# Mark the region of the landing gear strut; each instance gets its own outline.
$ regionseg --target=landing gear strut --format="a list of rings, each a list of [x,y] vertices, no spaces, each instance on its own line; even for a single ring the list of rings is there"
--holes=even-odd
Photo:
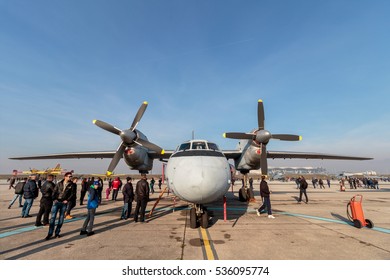
[[[255,200],[254,197],[253,188],[252,190],[249,186],[248,188],[248,173],[243,173],[244,179],[243,185],[239,190],[239,201],[244,202],[252,202]]]
[[[190,213],[190,228],[194,229],[200,226],[203,228],[207,228],[208,227],[209,219],[209,214],[207,210],[203,205],[199,204],[196,204],[191,208]]]

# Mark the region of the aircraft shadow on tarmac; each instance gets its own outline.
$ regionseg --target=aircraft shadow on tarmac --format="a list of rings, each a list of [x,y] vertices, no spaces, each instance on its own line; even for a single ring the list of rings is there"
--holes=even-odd
[[[247,213],[249,206],[248,202],[243,202],[239,201],[238,189],[236,186],[237,191],[232,192],[230,189],[226,194],[226,204],[227,218],[226,216],[227,221],[234,221],[232,228],[236,225],[239,219]],[[205,205],[210,213],[209,227],[215,224],[220,220],[224,221],[224,212],[223,199],[219,200],[210,204]],[[255,192],[255,196],[260,195]],[[256,209],[259,207],[256,203]]]
[[[42,239],[36,240],[29,243],[26,243],[20,246],[9,249],[10,250],[1,251],[1,254],[6,254],[14,252],[14,251],[23,250],[23,252],[19,254],[15,255],[11,257],[5,258],[5,260],[17,260],[42,251],[51,248],[68,244],[74,241],[86,238],[86,236],[79,236],[80,228],[74,230],[66,231],[61,231],[61,238],[53,238],[47,241],[44,239],[47,234],[48,227],[44,227],[45,231],[42,231]],[[105,211],[96,214],[95,219],[94,230],[96,234],[99,234],[110,230],[128,225],[130,223],[127,221],[119,221],[119,219],[114,219],[107,221],[99,222],[99,216],[107,214],[111,212],[117,211],[119,212],[123,207],[117,207],[109,211]],[[31,247],[36,247],[37,245],[40,247],[29,249],[31,250],[27,249]]]

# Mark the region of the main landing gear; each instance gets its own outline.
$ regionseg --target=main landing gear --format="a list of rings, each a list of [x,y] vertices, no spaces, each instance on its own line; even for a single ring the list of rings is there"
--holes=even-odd
[[[209,216],[210,216],[207,210],[207,208],[200,204],[196,204],[191,208],[190,213],[190,228],[194,229],[200,226],[203,228],[207,228],[209,223]]]

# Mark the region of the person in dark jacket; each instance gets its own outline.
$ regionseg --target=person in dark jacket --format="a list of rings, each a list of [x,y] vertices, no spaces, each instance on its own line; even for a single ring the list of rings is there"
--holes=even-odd
[[[40,207],[36,220],[35,226],[44,226],[49,225],[49,215],[53,204],[53,200],[52,197],[55,185],[53,182],[53,175],[49,174],[46,181],[45,181],[40,189],[41,193],[42,193],[42,197],[40,201]],[[43,214],[43,225],[41,221],[41,220]]]
[[[300,194],[298,202],[299,204],[302,200],[302,194],[304,194],[306,199],[306,203],[308,203],[308,197],[306,192],[307,186],[308,188],[308,184],[307,182],[303,176],[301,176],[300,179]]]
[[[81,183],[80,201],[80,205],[83,205],[84,200],[85,196],[86,192],[87,193],[89,185],[88,186],[88,182],[86,178],[83,178],[82,182]]]
[[[8,207],[8,209],[10,209],[16,200],[19,198],[19,207],[23,207],[22,203],[23,195],[23,189],[25,184],[27,180],[27,178],[24,178],[16,184],[14,188],[15,189],[15,193],[14,197],[11,201]]]
[[[71,219],[73,218],[71,215],[71,210],[76,206],[77,194],[77,184],[78,178],[76,177],[72,177],[72,198],[68,203],[65,215],[65,219]]]
[[[141,180],[137,181],[135,194],[136,202],[136,206],[134,216],[134,221],[138,223],[138,214],[140,214],[140,222],[145,222],[145,212],[148,200],[149,200],[149,187],[148,183],[146,179],[146,175],[142,173]]]
[[[121,219],[123,219],[127,220],[130,216],[132,207],[132,203],[134,199],[134,195],[133,186],[131,182],[131,177],[128,177],[126,178],[127,182],[123,188],[122,192],[123,194],[124,205],[122,210]]]
[[[36,175],[32,174],[29,179],[26,183],[23,188],[23,196],[25,200],[22,210],[21,217],[24,218],[33,217],[29,215],[30,210],[33,204],[34,199],[38,197],[38,188],[36,182]]]
[[[90,236],[94,234],[93,227],[95,214],[99,204],[99,199],[98,190],[100,183],[97,179],[90,187],[89,190],[89,194],[87,206],[88,211],[87,216],[81,229],[80,234],[81,235],[85,235]]]
[[[270,198],[270,193],[268,185],[266,181],[265,180],[265,176],[260,177],[262,178],[260,185],[260,194],[263,200],[263,204],[261,206],[257,211],[257,215],[260,216],[261,212],[262,211],[266,208],[267,208],[268,216],[268,218],[272,218],[271,219],[275,218],[272,214]]]
[[[72,191],[72,180],[71,182],[72,175],[71,171],[64,174],[64,179],[59,182],[55,185],[52,197],[53,201],[53,205],[51,215],[49,230],[48,234],[45,239],[48,240],[53,236],[55,226],[56,216],[59,211],[59,217],[56,229],[55,230],[55,238],[61,238],[60,232],[63,224],[65,212],[66,211],[68,202],[72,199],[73,192]]]

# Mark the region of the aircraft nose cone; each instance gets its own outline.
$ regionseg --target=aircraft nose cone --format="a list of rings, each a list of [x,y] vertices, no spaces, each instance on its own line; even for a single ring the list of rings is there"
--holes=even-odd
[[[183,157],[175,162],[169,164],[168,168],[169,172],[169,181],[175,194],[184,200],[195,203],[208,203],[220,198],[225,194],[230,185],[230,168],[227,162],[226,158],[206,157],[191,157],[185,158]]]

